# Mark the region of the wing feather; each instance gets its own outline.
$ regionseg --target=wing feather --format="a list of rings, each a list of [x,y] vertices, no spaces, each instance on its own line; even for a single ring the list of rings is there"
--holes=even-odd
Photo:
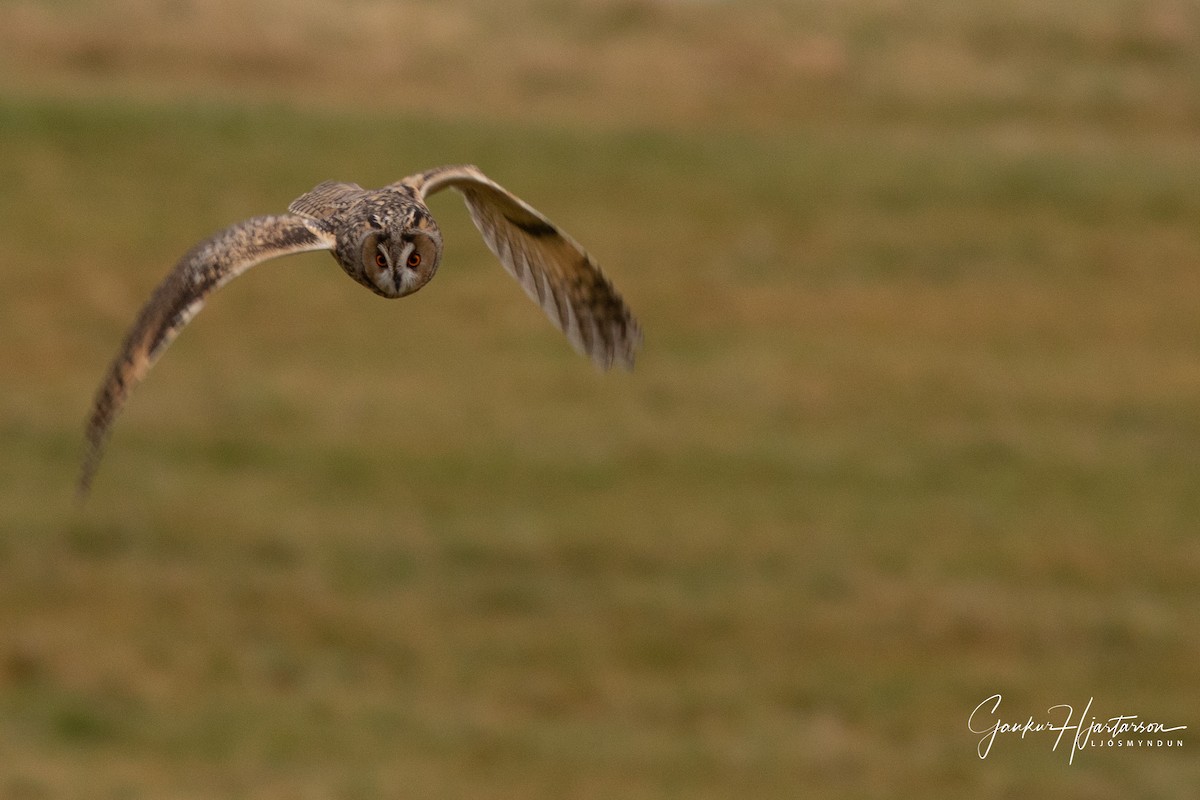
[[[344,207],[347,202],[363,194],[362,188],[357,184],[330,180],[321,183],[292,202],[288,208],[289,212],[321,220],[326,220]]]
[[[590,357],[599,367],[608,368],[615,362],[631,369],[642,338],[640,327],[627,305],[584,248],[532,207],[490,179],[472,165],[442,167],[415,175],[395,184],[411,187],[424,198],[442,189],[453,188],[463,196],[473,221],[491,250],[530,297],[579,352]]]
[[[317,222],[294,214],[254,217],[223,230],[193,247],[158,286],[128,332],[95,397],[86,430],[87,448],[78,484],[80,496],[86,495],[99,463],[112,424],[131,392],[182,329],[200,310],[209,294],[260,262],[288,254],[334,248],[334,236]]]

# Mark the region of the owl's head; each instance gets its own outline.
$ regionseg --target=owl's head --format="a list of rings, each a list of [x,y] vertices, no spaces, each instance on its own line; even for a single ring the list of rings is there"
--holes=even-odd
[[[351,277],[377,294],[387,298],[399,298],[415,292],[431,280],[437,270],[442,250],[442,238],[439,230],[429,214],[411,213],[388,220],[373,215],[361,224],[353,226],[342,235],[336,252],[337,260]]]

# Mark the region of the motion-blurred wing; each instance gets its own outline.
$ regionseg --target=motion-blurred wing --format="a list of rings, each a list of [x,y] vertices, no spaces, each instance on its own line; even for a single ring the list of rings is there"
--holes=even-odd
[[[334,248],[334,236],[314,221],[292,214],[253,218],[232,226],[200,243],[187,253],[156,289],[141,311],[110,367],[96,395],[86,430],[87,449],[79,481],[79,494],[86,495],[99,463],[111,425],[129,394],[179,332],[199,311],[210,293],[260,262],[287,254]]]
[[[642,337],[639,325],[627,305],[585,250],[536,210],[485,176],[476,167],[463,165],[438,168],[400,181],[418,192],[422,198],[449,186],[462,194],[476,227],[508,272],[513,275],[579,352],[590,357],[599,367],[608,368],[615,362],[631,369]]]

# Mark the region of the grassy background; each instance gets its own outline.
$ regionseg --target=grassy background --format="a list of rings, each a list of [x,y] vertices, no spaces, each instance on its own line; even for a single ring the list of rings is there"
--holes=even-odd
[[[1184,797],[1200,782],[1191,731],[1199,723],[1200,397],[1200,12],[1174,2],[661,2],[626,0],[345,4],[61,0],[0,3],[0,688],[0,797]],[[196,239],[239,218],[275,210],[326,177],[378,185],[430,165],[473,161],[585,241],[640,315],[647,343],[635,373],[599,375],[576,356],[493,261],[453,196],[433,200],[449,246],[435,286],[401,303],[381,301],[346,279],[325,253],[255,269],[213,299],[130,402],[86,508],[71,503],[87,403],[126,326],[159,277]],[[1045,735],[1000,742],[983,762],[965,725],[972,707],[997,691],[1012,722],[1062,702],[1189,726],[1184,749],[1054,753]]]

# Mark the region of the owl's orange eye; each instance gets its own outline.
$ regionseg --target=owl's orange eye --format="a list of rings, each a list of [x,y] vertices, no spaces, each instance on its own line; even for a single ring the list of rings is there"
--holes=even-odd
[[[388,266],[388,262],[386,257],[381,251],[376,253],[375,258],[375,264],[380,268],[385,270]]]
[[[414,251],[408,256],[406,263],[409,268],[417,268],[421,263],[422,259],[420,254]]]

